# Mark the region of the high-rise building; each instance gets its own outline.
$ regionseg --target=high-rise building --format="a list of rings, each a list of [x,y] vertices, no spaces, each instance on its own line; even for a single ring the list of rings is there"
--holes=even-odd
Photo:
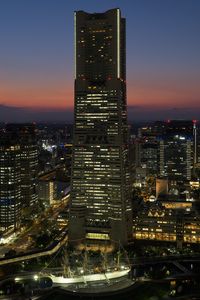
[[[36,139],[36,129],[34,124],[7,124],[6,131],[19,146],[20,144],[20,164],[21,184],[22,206],[25,207],[31,206],[36,204],[38,198],[37,193],[37,183],[38,161],[38,149]]]
[[[36,189],[37,185],[38,154],[34,124],[7,124],[5,130],[1,132],[0,139],[0,224],[2,231],[12,227],[16,229],[20,226],[22,208],[37,204],[37,198],[38,198]]]
[[[21,184],[20,153],[21,149],[19,144],[15,143],[9,135],[5,134],[1,134],[0,139],[0,231],[4,231],[10,229],[16,229],[20,226],[21,210],[21,202],[22,198],[21,191]]]
[[[142,167],[140,168],[145,169],[147,177],[152,176],[156,176],[159,174],[160,146],[160,136],[165,134],[165,122],[160,121],[156,121],[156,122],[140,128],[138,130],[138,136],[134,141],[136,154],[134,155],[138,158],[137,161],[137,166]]]
[[[159,146],[158,141],[148,141],[148,139],[145,139],[141,141],[140,146],[140,152],[141,162],[141,166],[147,170],[147,175],[155,176],[158,174],[159,168],[158,170],[159,162]]]
[[[193,121],[178,120],[169,121],[166,125],[166,133],[162,137],[160,143],[160,171],[161,175],[165,175],[171,180],[179,182],[183,182],[191,179],[192,169],[194,165],[196,153],[196,142],[195,144],[196,134],[195,125]]]
[[[128,134],[126,104],[126,72],[125,19],[121,17],[120,9],[113,9],[103,13],[90,14],[82,11],[75,12],[74,16],[75,34],[75,118],[72,165],[71,199],[69,233],[69,239],[74,240],[78,239],[99,240],[109,240],[120,241],[125,244],[132,236],[129,172],[127,159],[128,155]]]
[[[56,185],[55,181],[46,179],[48,180],[46,180],[41,178],[40,179],[38,183],[38,197],[39,199],[43,204],[46,208],[47,207],[51,206],[55,200],[56,196],[55,198],[56,191],[55,190]],[[44,175],[43,177],[45,177]]]

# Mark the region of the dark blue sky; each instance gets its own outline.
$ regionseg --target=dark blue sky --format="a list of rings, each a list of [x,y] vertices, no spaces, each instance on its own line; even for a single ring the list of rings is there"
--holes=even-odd
[[[84,10],[90,12],[101,12],[114,7],[120,7],[123,15],[127,20],[127,65],[128,87],[128,101],[131,118],[158,118],[158,112],[160,118],[181,117],[200,118],[200,0],[80,0],[0,0],[0,102],[3,106],[28,107],[36,117],[39,110],[56,110],[54,118],[59,119],[59,110],[72,109],[73,103],[73,10]],[[9,115],[5,116],[9,121]]]

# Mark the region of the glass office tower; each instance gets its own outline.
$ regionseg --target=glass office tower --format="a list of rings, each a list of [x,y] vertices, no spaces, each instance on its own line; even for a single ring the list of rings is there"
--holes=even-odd
[[[70,210],[69,239],[78,241],[84,239],[100,241],[111,240],[126,244],[132,237],[132,225],[128,163],[128,137],[126,97],[126,72],[125,19],[121,17],[120,9],[113,9],[103,13],[90,14],[82,11],[75,12],[74,16],[75,36],[75,114],[74,137],[72,165],[71,200]]]
[[[12,139],[16,139],[16,143],[20,144],[20,159],[21,187],[22,203],[22,207],[27,207],[37,205],[38,200],[37,191],[36,193],[37,188],[37,184],[38,162],[38,149],[36,137],[36,126],[31,123],[23,123],[19,124],[7,124],[6,127],[7,134],[10,134],[12,137]]]
[[[166,124],[166,128],[165,133],[161,138],[160,145],[160,174],[166,176],[171,180],[173,180],[182,183],[186,181],[191,180],[192,169],[196,161],[196,126],[194,122],[190,120],[171,120]]]
[[[22,199],[21,190],[21,184],[20,153],[21,149],[19,144],[13,142],[10,136],[4,134],[4,135],[0,136],[0,231],[2,232],[11,228],[15,229],[19,228],[21,219],[21,203]]]

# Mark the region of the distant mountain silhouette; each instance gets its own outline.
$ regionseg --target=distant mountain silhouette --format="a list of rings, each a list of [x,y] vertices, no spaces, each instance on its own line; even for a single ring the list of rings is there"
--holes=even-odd
[[[69,123],[73,122],[73,109],[39,109],[22,107],[14,107],[0,104],[0,122],[40,122],[65,122]],[[149,107],[141,106],[128,106],[128,116],[129,122],[134,121],[155,120],[178,119],[195,119],[200,120],[200,112],[199,108],[166,108],[155,107],[147,106]]]
[[[73,122],[73,111],[68,109],[60,110],[62,109],[53,109],[45,110],[25,108],[8,106],[0,104],[0,122],[53,122],[51,121],[58,122]]]

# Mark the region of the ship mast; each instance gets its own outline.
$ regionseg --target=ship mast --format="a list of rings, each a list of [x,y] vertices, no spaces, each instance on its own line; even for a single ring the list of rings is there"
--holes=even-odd
[[[71,277],[72,275],[71,268],[70,270],[69,260],[68,256],[67,251],[65,248],[64,251],[63,260],[62,258],[63,262],[63,276],[66,277]]]

